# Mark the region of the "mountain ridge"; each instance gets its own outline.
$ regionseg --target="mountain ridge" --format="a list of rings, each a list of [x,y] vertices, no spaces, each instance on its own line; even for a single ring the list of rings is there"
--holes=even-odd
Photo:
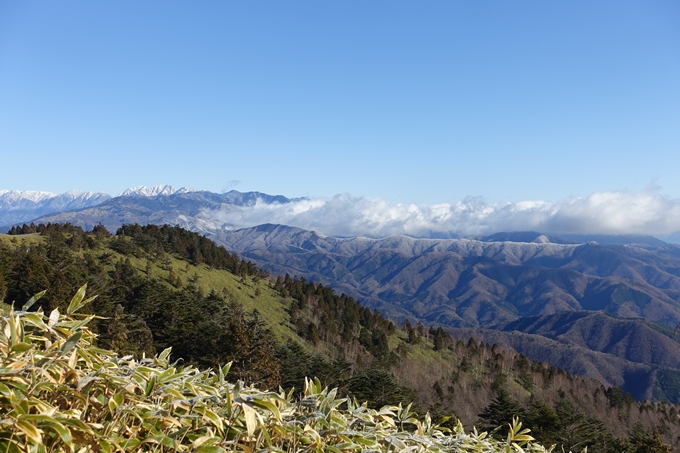
[[[127,189],[117,196],[135,196],[152,197],[160,195],[171,195],[177,193],[187,193],[196,191],[196,189],[183,187],[178,189],[170,185],[159,184],[152,186],[137,186]]]
[[[44,197],[55,198],[54,193],[34,191],[0,191],[0,194],[15,192],[14,211],[20,201],[15,194],[23,193],[22,203],[33,203],[33,210],[21,213],[15,212],[11,217],[6,214],[11,210],[8,204],[2,205],[2,195],[0,195],[0,228],[33,221],[44,222],[48,221],[53,222],[78,221],[79,218],[59,216],[60,211],[71,211],[95,206],[109,199],[123,197],[151,198],[161,196],[169,196],[200,192],[217,196],[226,195],[184,187],[177,189],[170,185],[159,184],[154,186],[139,186],[130,188],[113,197],[107,194],[99,194],[100,199],[86,204],[63,206],[41,206]],[[485,236],[465,236],[456,231],[424,230],[416,235],[407,235],[414,238],[455,239],[465,238],[487,242],[545,242],[567,244],[595,241],[601,243],[634,244],[657,248],[665,246],[665,242],[655,237],[636,234],[591,234],[543,233],[532,231],[519,231],[499,232]],[[223,205],[205,205],[199,216],[200,203],[179,212],[174,212],[145,219],[157,224],[174,224],[181,220],[187,228],[193,226],[204,234],[225,229],[234,229],[267,222],[266,216],[258,215],[254,217],[224,216],[232,211],[226,205],[254,208],[255,204],[239,204],[237,200],[225,199]],[[248,195],[265,205],[302,201],[308,198],[289,198],[279,195],[274,196],[259,192],[244,192],[231,191],[226,194]],[[122,213],[90,213],[83,214],[92,218],[79,226],[91,227],[93,221],[97,220],[114,230],[125,222],[121,223]],[[246,223],[239,225],[230,225],[226,218],[236,219]],[[367,233],[366,237],[379,238],[387,237]],[[353,237],[357,235],[341,235],[336,237]],[[672,234],[665,237],[671,240],[676,237]],[[8,202],[10,197],[4,196]],[[128,208],[133,204],[131,200]],[[75,193],[79,191],[66,192]]]
[[[86,208],[100,204],[111,198],[108,194],[102,193],[75,191],[69,191],[62,194],[55,194],[50,192],[36,191],[22,191],[0,190],[0,226],[7,225],[28,221],[48,213],[65,211]]]
[[[296,228],[269,225],[265,227],[222,232],[211,237],[219,243],[246,256],[271,271],[281,272],[287,269],[329,283],[402,320],[404,309],[410,310],[414,318],[451,326],[473,325],[512,320],[520,314],[527,316],[565,310],[605,310],[623,317],[641,316],[670,325],[680,322],[680,248],[672,246],[659,250],[627,245],[484,242],[466,239],[454,240],[416,239],[402,236],[380,239],[359,238],[339,239]]]
[[[28,222],[43,223],[62,223],[67,222],[89,229],[101,223],[114,232],[121,225],[130,223],[151,224],[178,224],[192,230],[207,233],[235,227],[215,219],[212,214],[219,211],[224,212],[240,207],[253,206],[258,202],[269,204],[279,204],[302,200],[301,198],[292,199],[279,195],[270,195],[259,192],[239,192],[234,190],[220,194],[188,188],[175,188],[169,185],[133,187],[114,197],[107,194],[72,191],[58,196],[49,192],[23,191],[0,191],[0,226],[6,232],[10,226]]]

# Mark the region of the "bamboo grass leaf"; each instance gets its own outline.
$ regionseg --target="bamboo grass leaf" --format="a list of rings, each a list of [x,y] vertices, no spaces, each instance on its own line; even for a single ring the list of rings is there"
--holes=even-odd
[[[30,439],[34,442],[38,444],[42,444],[42,437],[38,429],[29,421],[28,421],[21,418],[15,422],[15,426],[21,431]]]
[[[107,453],[111,453],[112,449],[112,447],[111,443],[107,440],[103,438],[101,438],[96,441],[99,445],[102,452]]]
[[[78,342],[82,337],[82,332],[78,332],[74,334],[64,343],[64,344],[61,349],[61,353],[63,354],[67,354],[68,353],[75,347]]]
[[[173,348],[167,348],[161,352],[158,356],[157,359],[162,363],[167,363],[167,361],[171,353],[172,349]]]
[[[48,326],[45,323],[41,314],[37,313],[24,313],[21,318],[26,322],[42,330],[47,330]]]
[[[144,393],[144,396],[147,397],[151,394],[154,389],[156,382],[156,377],[154,374],[147,382]]]
[[[195,453],[226,453],[226,451],[224,448],[217,446],[212,445],[208,446],[202,446],[195,449]]]
[[[48,320],[48,326],[50,327],[54,327],[57,323],[59,321],[60,313],[58,309],[54,309],[50,314]]]
[[[40,292],[31,297],[23,306],[22,309],[24,311],[28,311],[39,299],[43,297],[47,290],[44,290]]]
[[[66,445],[70,445],[72,441],[71,432],[65,427],[60,423],[56,421],[45,421],[46,426],[47,425],[55,431]]]
[[[93,300],[96,296],[86,299],[84,299],[87,288],[87,284],[82,285],[73,297],[66,311],[66,315],[72,315],[81,308],[85,305]]]
[[[18,352],[20,353],[25,352],[32,349],[33,345],[21,342],[21,343],[14,344],[10,349],[13,352]]]
[[[254,434],[257,427],[258,415],[256,411],[252,408],[246,404],[242,404],[241,408],[242,408],[245,418],[246,425],[248,437],[252,437]]]

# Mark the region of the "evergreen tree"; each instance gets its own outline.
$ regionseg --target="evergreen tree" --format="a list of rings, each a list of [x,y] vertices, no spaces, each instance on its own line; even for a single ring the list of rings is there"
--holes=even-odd
[[[313,323],[309,323],[307,330],[307,336],[306,334],[307,340],[308,340],[314,345],[318,344],[320,340],[319,334],[317,326]]]
[[[128,335],[127,327],[123,321],[123,308],[119,303],[114,307],[114,311],[108,326],[107,333],[107,337],[104,346],[118,353],[122,353],[125,349],[127,347]]]
[[[531,405],[527,411],[525,418],[526,426],[531,428],[533,436],[538,439],[543,443],[549,445],[556,443],[556,437],[561,428],[561,421],[555,409],[543,401],[535,400]]]
[[[99,237],[106,237],[111,236],[111,234],[105,226],[100,223],[93,227],[92,232],[95,235]]]
[[[434,351],[438,351],[445,348],[445,337],[443,329],[439,326],[434,333]]]
[[[355,375],[341,388],[359,401],[367,401],[370,407],[377,408],[388,405],[408,404],[415,400],[416,396],[412,389],[398,385],[392,375],[386,371],[378,369],[370,369],[366,371]]]
[[[590,451],[594,450],[591,447],[603,444],[611,443],[611,437],[604,427],[601,421],[595,418],[586,416],[578,410],[569,402],[565,399],[561,399],[558,403],[555,409],[557,414],[560,419],[560,430],[556,436],[556,440],[565,450],[578,451],[583,450],[586,446]]]
[[[508,426],[512,422],[514,417],[518,417],[522,421],[525,417],[526,413],[525,409],[509,396],[508,392],[503,388],[499,388],[495,397],[489,405],[483,409],[479,415],[482,429],[489,431],[495,430],[497,428],[501,428],[500,432],[506,435]]]
[[[641,425],[636,425],[630,438],[630,453],[671,453],[672,451],[663,441],[658,431],[648,432]]]

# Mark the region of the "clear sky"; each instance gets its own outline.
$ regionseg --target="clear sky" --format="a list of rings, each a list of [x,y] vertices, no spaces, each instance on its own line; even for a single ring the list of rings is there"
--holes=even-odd
[[[556,201],[606,191],[640,191],[653,182],[667,198],[680,199],[680,3],[676,1],[346,1],[114,1],[0,1],[0,189],[62,191],[73,189],[118,193],[131,186],[163,183],[216,191],[232,188],[286,195],[328,197],[341,193],[407,203],[457,202],[467,196],[479,196],[492,203],[529,200]]]

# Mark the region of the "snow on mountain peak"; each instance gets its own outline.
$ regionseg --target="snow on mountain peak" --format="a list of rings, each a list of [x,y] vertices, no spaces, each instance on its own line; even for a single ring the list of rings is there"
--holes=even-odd
[[[57,196],[56,194],[44,191],[36,191],[28,190],[24,191],[8,190],[0,190],[0,205],[6,205],[21,203],[37,203],[48,200]]]
[[[62,194],[58,194],[42,191],[28,191],[0,190],[0,226],[11,225],[25,222],[49,213],[86,208],[99,204],[111,198],[108,194],[73,190]]]
[[[169,195],[193,192],[197,191],[194,189],[184,187],[177,189],[170,185],[163,185],[159,184],[152,186],[139,186],[130,188],[121,193],[119,196],[134,196],[153,197],[161,195]]]
[[[46,203],[67,204],[75,200],[79,200],[84,202],[92,200],[101,202],[111,197],[103,193],[88,192],[76,190],[72,190],[61,194],[56,194],[51,192],[26,190],[27,191],[5,190],[0,190],[0,206],[6,205],[16,209],[21,206],[28,206]]]

